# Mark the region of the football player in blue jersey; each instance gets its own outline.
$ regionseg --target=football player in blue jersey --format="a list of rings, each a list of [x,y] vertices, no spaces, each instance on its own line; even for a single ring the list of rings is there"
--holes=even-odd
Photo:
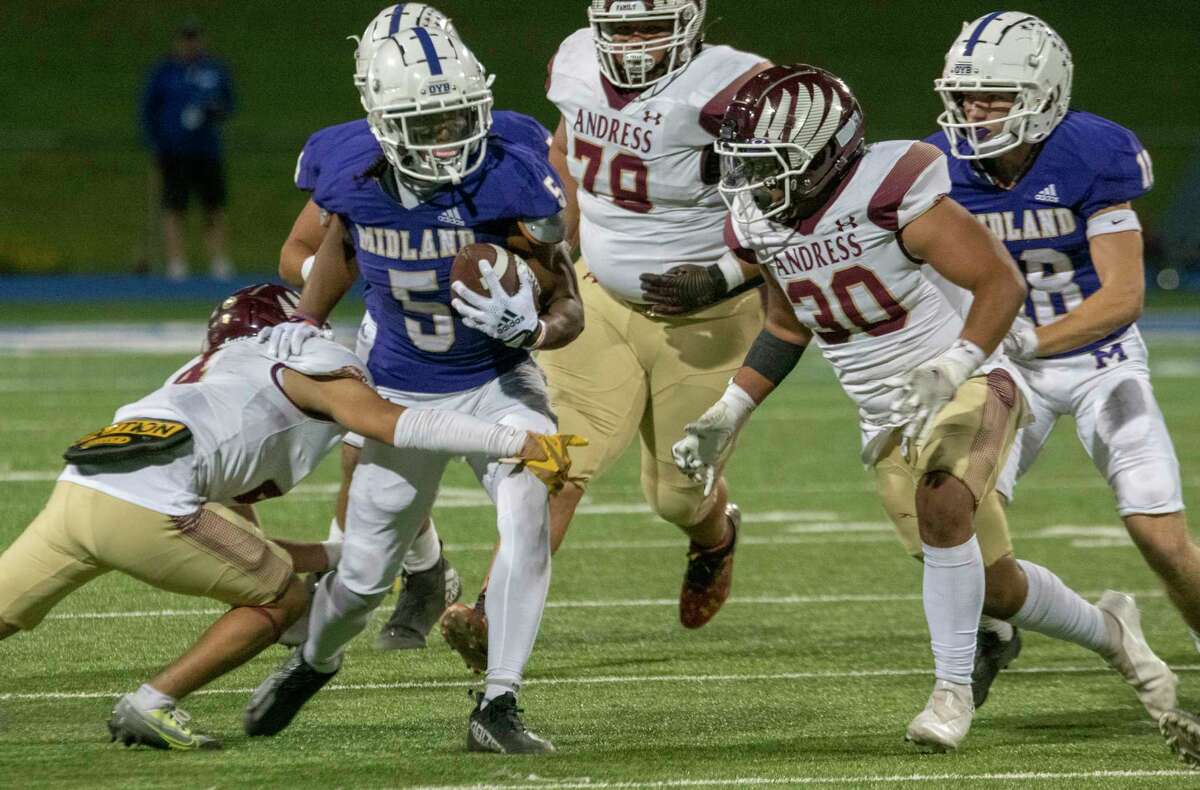
[[[385,650],[418,649],[426,646],[426,637],[447,606],[460,598],[462,586],[459,576],[442,552],[441,542],[432,521],[426,521],[401,565],[402,589],[392,613],[376,638],[376,646]],[[378,146],[364,117],[356,120],[320,129],[309,138],[298,158],[294,180],[299,190],[313,194],[323,173],[339,173],[339,153],[358,150],[362,146]],[[379,12],[356,41],[353,82],[365,102],[366,68],[376,47],[390,35],[411,27],[424,27],[458,37],[451,20],[434,7],[424,3],[407,2],[390,5]],[[310,198],[298,215],[280,253],[279,270],[281,278],[293,286],[301,287],[310,272],[329,219]],[[518,112],[493,111],[489,138],[522,145],[547,157],[551,135],[537,120]],[[351,478],[364,442],[358,434],[347,433],[341,452],[342,479],[328,540],[340,540]],[[369,312],[363,315],[356,341],[356,353],[366,360],[377,331]],[[281,641],[294,646],[303,636],[307,621],[301,620]]]
[[[541,154],[490,136],[492,81],[463,42],[442,32],[419,27],[404,30],[382,42],[371,57],[365,90],[372,141],[339,146],[337,169],[324,168],[312,200],[332,218],[303,292],[297,320],[280,328],[267,341],[282,356],[300,348],[354,281],[345,247],[351,248],[358,274],[367,282],[366,303],[378,331],[366,361],[381,396],[417,408],[436,406],[553,433],[554,422],[541,372],[529,356],[532,349],[564,346],[582,330],[583,313],[572,268],[561,247],[563,195],[555,173]],[[322,579],[313,601],[308,639],[253,695],[244,720],[248,734],[270,735],[284,729],[305,702],[339,670],[344,646],[361,630],[390,587],[404,553],[429,513],[450,454],[394,452],[367,440],[350,489],[343,554],[337,572]],[[485,689],[469,719],[469,749],[532,753],[553,750],[549,742],[524,728],[514,698],[536,636],[549,583],[548,487],[521,466],[467,457],[497,507],[499,538],[487,604],[490,649]],[[491,294],[483,297],[449,281],[452,264],[461,247],[477,242],[501,245],[530,261],[517,263],[519,288],[510,295],[487,267],[480,267]]]
[[[944,71],[934,85],[946,108],[937,120],[943,131],[927,139],[950,155],[951,195],[993,231],[1020,265],[1029,287],[1024,309],[1005,341],[1004,350],[1019,366],[1032,392],[1032,423],[1021,432],[997,489],[1010,502],[1016,481],[1032,466],[1060,416],[1073,416],[1080,441],[1113,490],[1118,511],[1137,546],[1194,633],[1200,632],[1200,551],[1189,535],[1184,515],[1179,467],[1167,428],[1151,388],[1146,348],[1135,323],[1142,311],[1144,286],[1142,229],[1132,203],[1154,185],[1150,157],[1132,131],[1091,113],[1069,109],[1073,64],[1067,45],[1045,22],[1026,13],[993,12],[965,25],[947,54]],[[1036,607],[1040,598],[1063,592],[1018,568],[1010,580],[1012,589],[1028,588],[1023,608]],[[1013,652],[1011,627],[991,621],[980,634],[993,652]]]

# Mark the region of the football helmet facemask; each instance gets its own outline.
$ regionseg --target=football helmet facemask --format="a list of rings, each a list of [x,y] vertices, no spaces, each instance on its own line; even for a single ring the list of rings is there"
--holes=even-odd
[[[625,89],[644,89],[670,77],[687,66],[698,51],[702,39],[707,0],[592,0],[588,14],[601,73],[615,86]],[[670,23],[672,28],[656,38],[624,40],[622,28],[633,28],[646,23]]]
[[[935,90],[946,108],[936,119],[950,142],[950,154],[958,159],[975,160],[996,157],[1025,143],[1036,143],[1045,139],[1065,116],[1069,107],[1073,69],[1071,54],[1062,38],[1043,21],[1032,15],[1011,11],[991,13],[965,25],[946,56],[942,78],[935,80]],[[1011,94],[1014,104],[1004,117],[982,121],[968,121],[963,109],[964,93]]]
[[[458,34],[450,18],[434,7],[424,3],[409,2],[391,5],[380,11],[366,28],[361,37],[349,37],[357,42],[354,54],[355,64],[353,82],[365,100],[365,92],[367,68],[376,47],[388,37],[408,28],[421,27],[438,30],[457,39]]]
[[[257,335],[261,329],[290,321],[299,303],[300,295],[293,289],[278,284],[262,283],[240,289],[224,299],[214,308],[208,320],[206,337],[202,347],[202,352],[213,350],[232,340]]]
[[[389,163],[403,179],[428,183],[458,183],[482,164],[486,151],[486,137],[491,127],[493,98],[490,86],[492,81],[474,55],[457,39],[439,31],[416,27],[389,37],[377,47],[369,63],[363,101],[372,133],[379,142]]]
[[[862,110],[848,86],[836,76],[816,67],[800,64],[773,67],[751,78],[736,95],[726,111],[715,149],[720,158],[721,179],[717,188],[736,219],[746,223],[761,218],[790,218],[800,201],[817,196],[843,176],[864,149],[864,120]]]

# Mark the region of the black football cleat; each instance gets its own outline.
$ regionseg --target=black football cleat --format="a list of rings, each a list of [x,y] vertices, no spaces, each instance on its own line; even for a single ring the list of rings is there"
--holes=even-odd
[[[432,568],[414,573],[402,572],[403,586],[392,614],[374,642],[379,650],[399,650],[420,649],[426,647],[426,638],[447,608],[461,597],[462,586],[459,574],[449,563],[443,554]]]
[[[302,655],[303,646],[295,648],[284,662],[254,690],[243,716],[244,731],[250,736],[273,736],[286,728],[306,702],[338,673],[320,673],[305,662]]]
[[[523,754],[531,754],[555,752],[552,743],[527,729],[520,717],[522,709],[518,708],[515,695],[510,692],[493,699],[483,708],[483,693],[468,693],[476,700],[476,706],[469,719],[467,746],[468,751]]]
[[[983,705],[989,694],[990,688],[1000,671],[1008,667],[1010,663],[1019,656],[1021,649],[1021,640],[1018,629],[1014,626],[1011,640],[1004,641],[995,632],[981,629],[977,631],[977,641],[972,681],[972,689],[974,704],[977,711]]]

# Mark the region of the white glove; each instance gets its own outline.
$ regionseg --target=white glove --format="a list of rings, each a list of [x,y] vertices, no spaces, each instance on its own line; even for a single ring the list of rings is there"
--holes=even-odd
[[[1039,341],[1034,324],[1024,316],[1018,315],[1003,341],[1003,350],[1006,355],[1015,360],[1027,360],[1034,359],[1038,354]]]
[[[672,456],[680,471],[696,482],[704,482],[704,495],[708,496],[716,480],[716,465],[721,455],[756,406],[754,400],[743,390],[731,381],[721,399],[715,403],[696,421],[685,426],[686,436],[672,446]]]
[[[306,341],[317,336],[331,336],[331,332],[324,330],[306,321],[290,321],[261,329],[256,338],[257,342],[269,344],[267,350],[269,355],[284,361],[299,355]]]
[[[452,299],[451,305],[463,316],[463,323],[511,347],[529,347],[535,344],[543,330],[538,315],[533,275],[525,261],[517,261],[518,291],[511,296],[505,291],[490,265],[487,261],[479,261],[479,270],[489,289],[489,296],[476,293],[458,281],[450,285],[457,298]]]
[[[988,356],[970,341],[960,339],[941,355],[920,365],[906,376],[891,379],[884,383],[899,389],[891,409],[891,421],[904,426],[903,435],[906,440],[920,444],[924,443],[940,410],[954,398],[958,389]]]

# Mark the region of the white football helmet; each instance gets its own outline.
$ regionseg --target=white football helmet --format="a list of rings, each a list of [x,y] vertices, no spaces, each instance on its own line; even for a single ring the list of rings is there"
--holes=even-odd
[[[376,47],[388,37],[408,28],[421,27],[437,30],[457,38],[458,34],[449,17],[432,6],[417,2],[391,4],[379,12],[366,28],[361,37],[349,37],[356,40],[355,57],[354,84],[365,97],[364,90],[366,83],[367,66]]]
[[[975,160],[996,157],[1025,143],[1036,143],[1045,139],[1067,113],[1070,101],[1073,66],[1071,55],[1065,43],[1057,33],[1039,18],[1025,13],[1009,11],[991,13],[965,25],[947,54],[942,77],[935,81],[935,91],[942,99],[946,110],[936,119],[950,142],[950,153],[958,159]],[[961,93],[1012,93],[1015,103],[1007,116],[989,121],[968,122],[961,106]],[[993,135],[987,127],[1003,121],[1001,131]]]
[[[600,68],[605,77],[615,86],[628,89],[643,89],[666,79],[687,66],[696,53],[702,38],[707,0],[592,0],[588,15]],[[618,26],[648,22],[672,22],[672,31],[660,37],[644,41],[617,42],[612,39]],[[664,70],[654,75],[656,60],[653,53],[665,52]]]
[[[439,31],[416,26],[388,38],[377,47],[369,63],[363,101],[371,129],[390,163],[403,178],[424,182],[456,183],[482,165],[486,151],[486,138],[492,122],[491,110],[493,102],[491,82],[482,65],[460,40]]]

